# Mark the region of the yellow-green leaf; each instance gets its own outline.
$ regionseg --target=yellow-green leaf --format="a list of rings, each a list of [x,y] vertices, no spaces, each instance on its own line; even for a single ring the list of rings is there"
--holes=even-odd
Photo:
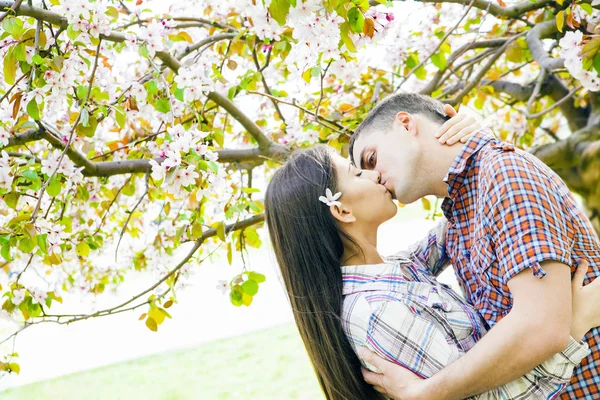
[[[217,235],[222,241],[225,241],[226,238],[225,233],[225,227],[224,223],[220,222],[218,222],[216,227]]]
[[[561,10],[556,16],[556,22],[557,28],[559,32],[562,32],[564,27],[564,20],[565,18],[564,11]]]
[[[146,326],[152,331],[157,332],[157,324],[153,318],[149,317],[146,320]]]
[[[12,49],[8,51],[8,52],[4,60],[4,80],[7,84],[11,85],[15,83],[16,72],[17,68],[17,62],[12,53]]]
[[[81,242],[77,244],[76,249],[76,254],[81,257],[85,257],[89,255],[90,251],[90,249],[89,245],[85,242]]]
[[[14,373],[19,374],[20,372],[20,368],[19,364],[15,363],[9,363],[8,366],[12,372],[16,372]]]
[[[431,210],[431,205],[430,201],[426,198],[425,197],[421,199],[422,201],[423,206],[425,210]]]

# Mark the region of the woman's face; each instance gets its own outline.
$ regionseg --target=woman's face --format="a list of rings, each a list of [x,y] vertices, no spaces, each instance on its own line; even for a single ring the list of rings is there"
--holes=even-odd
[[[380,176],[378,172],[373,170],[361,170],[354,167],[349,160],[337,154],[333,154],[332,158],[338,181],[338,191],[342,193],[339,199],[343,208],[349,209],[359,225],[373,225],[378,226],[382,223],[394,217],[398,209],[392,199],[391,193],[380,182]]]

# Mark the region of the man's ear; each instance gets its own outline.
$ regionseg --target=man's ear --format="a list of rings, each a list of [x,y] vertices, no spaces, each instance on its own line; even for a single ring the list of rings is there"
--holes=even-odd
[[[335,219],[343,223],[352,223],[356,221],[356,217],[353,214],[351,209],[347,207],[343,203],[340,205],[330,205],[330,211]]]
[[[410,114],[406,112],[402,111],[396,114],[394,122],[395,127],[402,127],[407,130],[410,134],[415,135],[417,134],[417,124],[415,118]]]

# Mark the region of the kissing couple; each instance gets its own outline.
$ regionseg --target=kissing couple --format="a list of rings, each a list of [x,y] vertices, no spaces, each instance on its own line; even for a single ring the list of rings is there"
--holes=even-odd
[[[595,230],[562,179],[536,157],[496,138],[490,129],[483,129],[471,119],[434,99],[416,94],[395,94],[377,104],[352,135],[348,160],[324,145],[294,152],[286,164],[275,173],[264,196],[267,228],[293,312],[294,318],[326,399],[555,399],[600,399],[600,279],[600,243]],[[382,223],[394,217],[398,209],[393,198],[406,205],[430,194],[442,198],[443,219],[421,241],[388,257],[377,252],[377,230]],[[435,278],[451,264],[462,291],[461,295]]]

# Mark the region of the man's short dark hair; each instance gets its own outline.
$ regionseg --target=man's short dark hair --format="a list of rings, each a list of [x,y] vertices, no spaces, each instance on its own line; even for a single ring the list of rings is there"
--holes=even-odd
[[[357,128],[351,138],[349,146],[349,150],[351,161],[355,163],[353,151],[355,142],[361,134],[375,130],[380,130],[387,131],[391,128],[395,118],[398,113],[403,111],[412,114],[419,114],[433,121],[441,124],[450,119],[444,111],[444,103],[430,97],[414,93],[401,93],[389,96],[379,103],[368,115]]]

